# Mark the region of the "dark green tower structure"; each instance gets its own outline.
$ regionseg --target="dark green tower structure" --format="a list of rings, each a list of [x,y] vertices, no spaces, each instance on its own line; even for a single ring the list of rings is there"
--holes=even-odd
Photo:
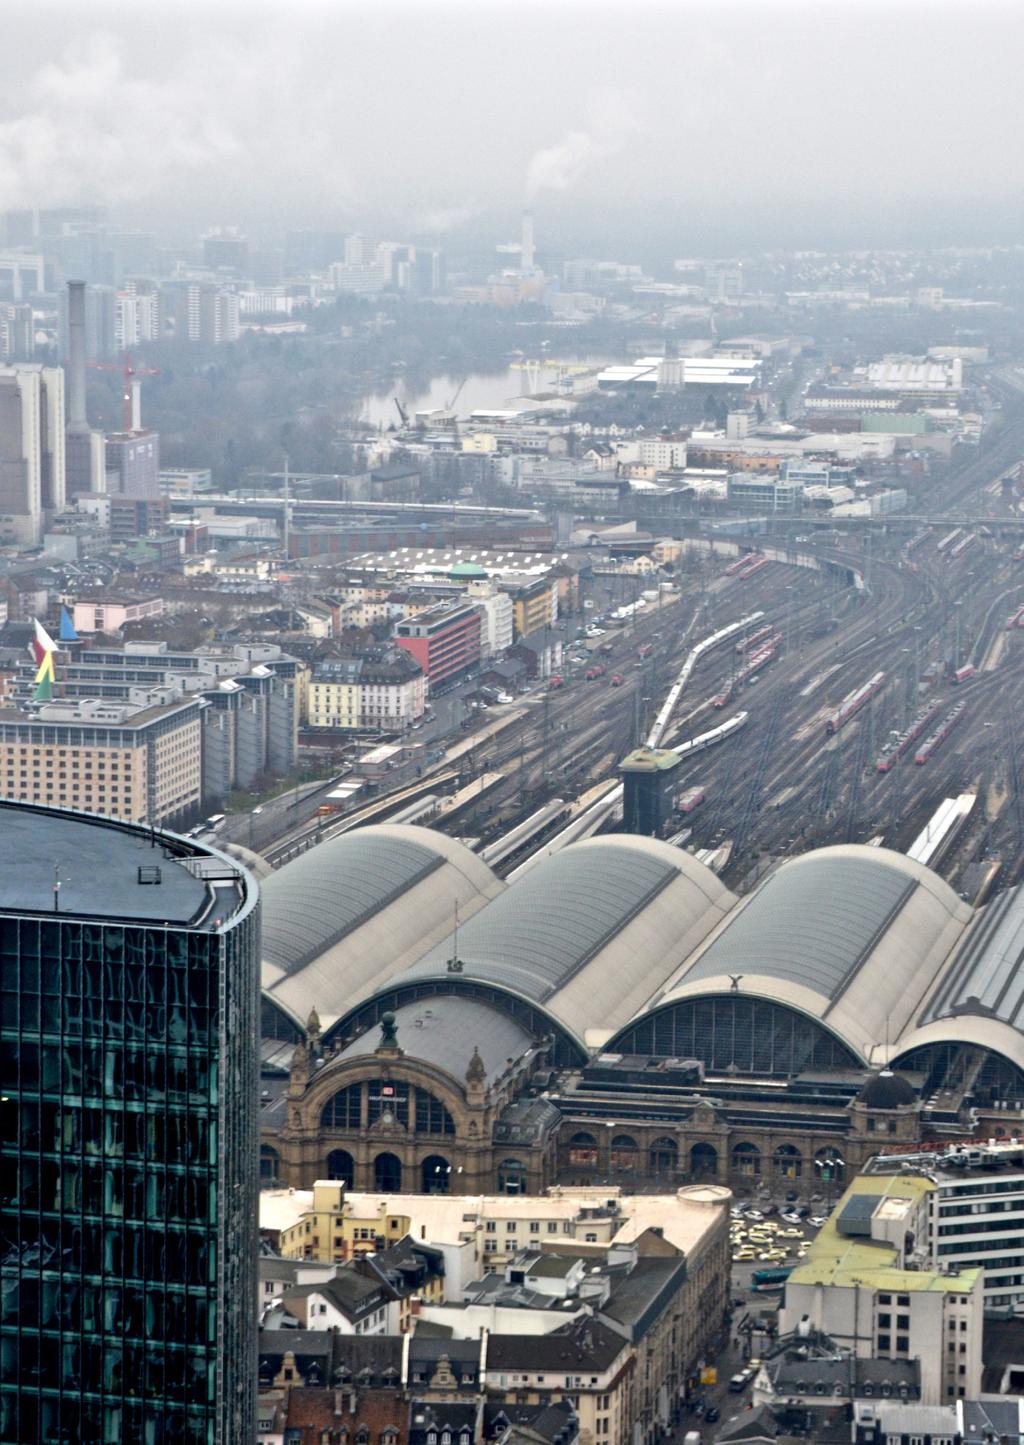
[[[91,1445],[249,1445],[255,1430],[256,1335],[259,910],[256,883],[238,864],[194,843],[122,822],[21,804],[0,804],[0,982],[2,986],[0,1220],[2,1299],[0,1350],[0,1440],[25,1445],[58,1440]]]

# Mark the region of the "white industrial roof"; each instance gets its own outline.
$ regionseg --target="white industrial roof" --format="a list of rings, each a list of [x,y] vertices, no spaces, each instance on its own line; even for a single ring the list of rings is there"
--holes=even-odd
[[[715,927],[736,900],[713,873],[684,851],[652,839],[630,834],[586,840],[549,856],[460,928],[457,945],[462,977],[482,980],[540,1005],[579,1040],[596,1046],[647,1004],[676,965]],[[456,945],[449,936],[391,984],[446,974]]]

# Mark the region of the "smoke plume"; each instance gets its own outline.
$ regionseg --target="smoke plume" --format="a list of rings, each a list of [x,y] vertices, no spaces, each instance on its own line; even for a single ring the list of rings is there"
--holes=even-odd
[[[0,124],[0,208],[126,199],[152,194],[180,174],[228,159],[241,150],[237,136],[206,105],[194,103],[204,87],[191,83],[182,90],[175,79],[164,82],[134,76],[125,69],[118,44],[108,36],[96,35],[57,62],[45,63],[29,80],[24,113]]]
[[[630,138],[643,129],[628,99],[618,92],[606,92],[593,103],[588,127],[570,129],[556,144],[538,150],[530,160],[527,171],[526,189],[527,201],[532,202],[543,190],[564,192],[574,188],[594,165],[621,152]]]

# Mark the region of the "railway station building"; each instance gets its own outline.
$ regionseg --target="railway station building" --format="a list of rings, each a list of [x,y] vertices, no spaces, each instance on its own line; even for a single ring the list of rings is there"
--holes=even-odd
[[[329,1177],[368,1191],[536,1193],[554,1182],[672,1188],[696,1181],[834,1195],[869,1156],[965,1139],[1018,1137],[1024,1124],[1024,887],[1006,891],[975,910],[929,870],[887,849],[851,845],[822,849],[783,863],[741,899],[687,852],[651,838],[614,834],[577,843],[537,861],[507,885],[461,843],[425,828],[382,825],[342,834],[280,870],[264,881],[262,1171],[264,1182],[306,1188]]]

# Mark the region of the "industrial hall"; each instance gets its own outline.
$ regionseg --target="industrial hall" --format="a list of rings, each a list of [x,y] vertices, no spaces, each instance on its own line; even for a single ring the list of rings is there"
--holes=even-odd
[[[869,1155],[943,1138],[1009,1137],[1019,1132],[1024,1108],[1024,888],[1008,890],[974,909],[929,869],[885,848],[851,845],[826,848],[783,862],[741,899],[691,854],[651,838],[621,834],[592,838],[540,859],[512,883],[504,883],[466,845],[425,827],[382,825],[342,834],[263,878],[262,1181],[299,1188],[330,1177],[360,1191],[537,1193],[555,1182],[677,1186],[700,1179],[745,1188],[838,1189]]]

